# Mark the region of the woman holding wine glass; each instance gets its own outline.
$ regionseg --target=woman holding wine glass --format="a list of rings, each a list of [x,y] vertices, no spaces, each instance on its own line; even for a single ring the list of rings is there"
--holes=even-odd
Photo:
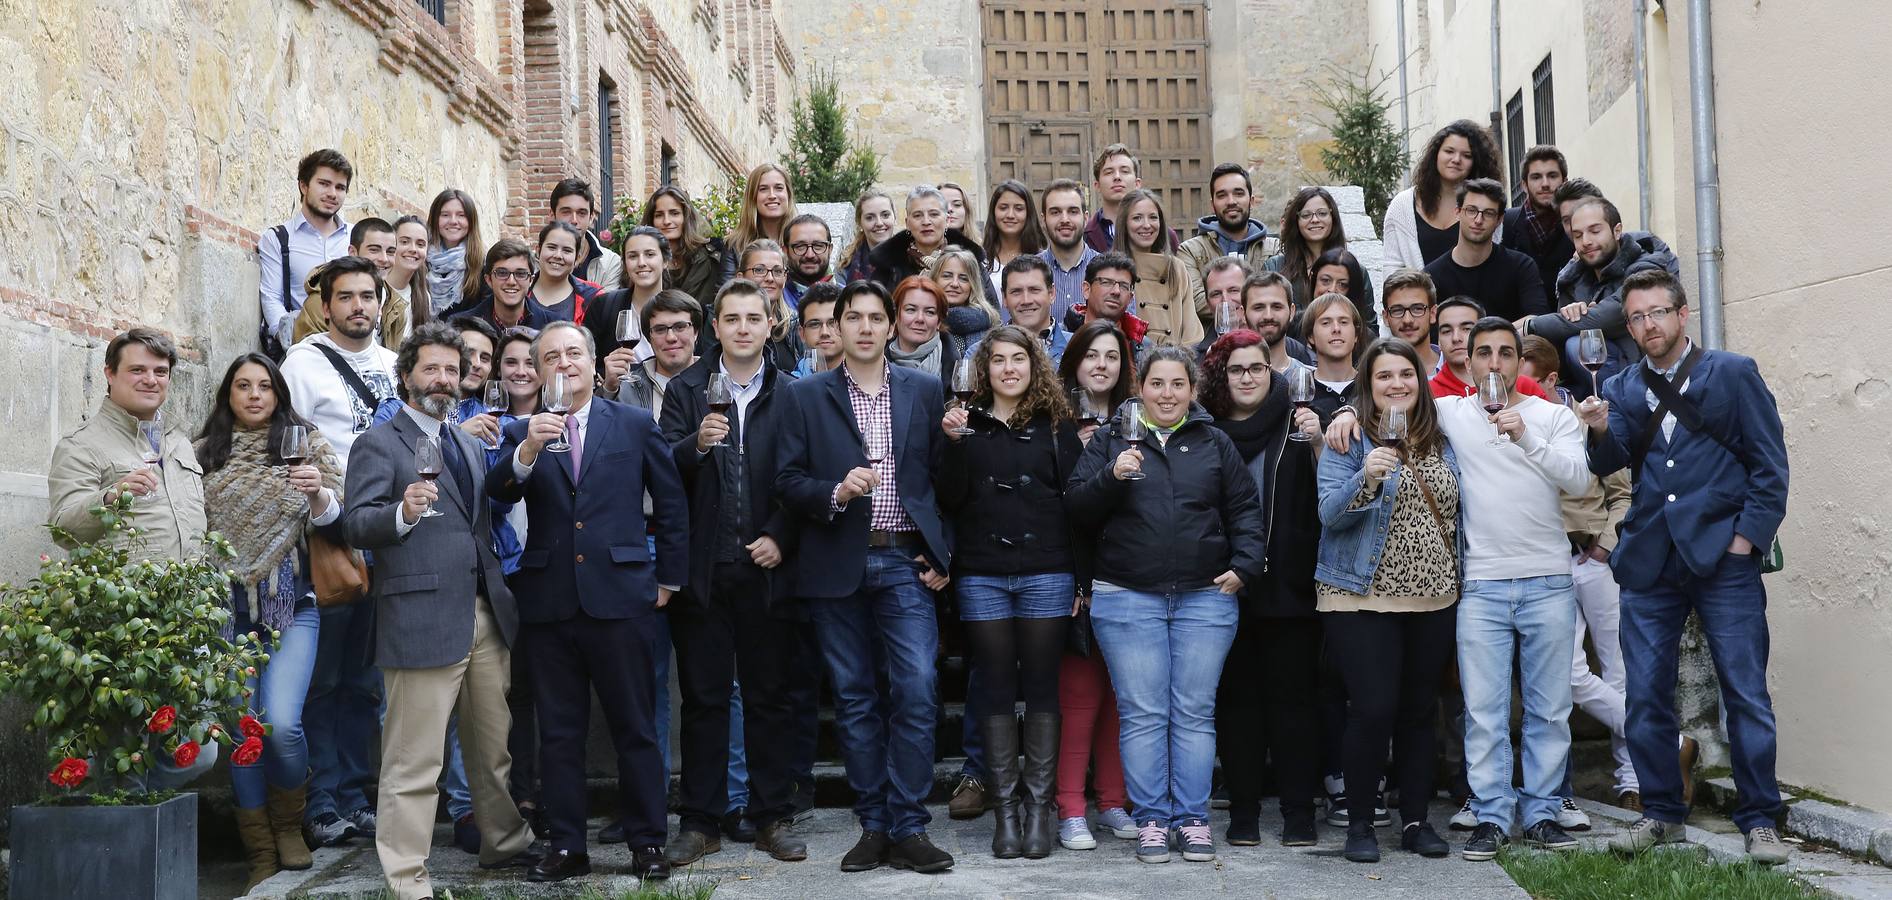
[[[1217,339],[1204,356],[1202,401],[1218,429],[1227,434],[1262,493],[1262,514],[1270,564],[1268,576],[1242,591],[1239,625],[1221,675],[1216,708],[1217,746],[1230,803],[1228,841],[1233,845],[1258,845],[1263,761],[1273,758],[1284,825],[1281,840],[1286,846],[1307,846],[1317,842],[1314,800],[1319,790],[1317,678],[1321,629],[1315,611],[1313,561],[1319,538],[1314,447],[1306,438],[1319,433],[1319,416],[1307,406],[1313,395],[1313,369],[1298,365],[1283,373],[1272,370],[1260,335],[1244,328]]]
[[[1210,783],[1215,754],[1215,689],[1238,622],[1236,594],[1261,580],[1265,555],[1260,494],[1235,445],[1196,402],[1198,375],[1193,358],[1182,348],[1159,346],[1147,354],[1138,400],[1129,401],[1116,428],[1093,435],[1067,488],[1067,507],[1073,519],[1095,529],[1091,616],[1096,636],[1111,669],[1120,712],[1122,756],[1142,862],[1167,862],[1173,829],[1186,861],[1212,861],[1216,851],[1208,823]]]
[[[1425,818],[1433,792],[1435,696],[1454,653],[1461,550],[1459,484],[1456,458],[1442,431],[1418,354],[1403,339],[1387,338],[1372,343],[1361,359],[1356,411],[1367,440],[1350,441],[1345,450],[1331,444],[1318,463],[1321,532],[1315,576],[1327,650],[1342,675],[1349,701],[1343,748],[1346,784],[1375,785],[1382,777],[1389,738],[1393,743],[1392,787],[1401,792],[1402,848],[1429,857],[1444,857],[1449,849]],[[1349,823],[1344,855],[1355,862],[1377,862],[1380,854],[1373,824],[1377,791],[1348,791]]]
[[[1070,340],[1059,364],[1060,377],[1079,422],[1079,437],[1088,443],[1098,427],[1108,423],[1115,413],[1134,392],[1136,384],[1134,347],[1124,333],[1109,322],[1098,321],[1080,328]]]
[[[996,806],[992,851],[997,858],[1042,858],[1050,853],[1059,833],[1059,814],[1053,794],[1059,747],[1059,666],[1075,595],[1076,545],[1063,502],[1064,487],[1082,448],[1062,390],[1039,340],[1017,325],[995,328],[962,369],[969,377],[965,404],[948,412],[941,423],[949,439],[939,478],[937,500],[959,534],[952,579],[983,696],[969,699],[971,708],[1003,712],[980,718]],[[1022,734],[1012,707],[1022,688],[1027,703]]]
[[[269,727],[258,758],[238,747],[230,769],[239,830],[250,864],[249,885],[253,887],[280,869],[308,869],[313,861],[301,833],[309,758],[300,718],[313,671],[320,621],[309,573],[308,538],[314,532],[342,544],[339,520],[343,479],[337,458],[327,440],[292,409],[288,387],[274,361],[254,352],[237,358],[226,370],[211,411],[196,440],[195,453],[204,470],[205,512],[209,529],[223,534],[234,549],[230,634],[255,636],[271,656],[251,681],[250,710]]]

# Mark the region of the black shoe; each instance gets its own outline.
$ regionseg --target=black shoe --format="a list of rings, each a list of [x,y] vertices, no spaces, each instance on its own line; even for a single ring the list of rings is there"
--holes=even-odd
[[[470,812],[454,822],[454,844],[465,853],[476,855],[481,851],[481,835],[473,816]]]
[[[757,830],[747,818],[747,807],[739,807],[726,813],[720,821],[720,828],[723,836],[738,843],[752,843],[756,840]]]
[[[1401,836],[1401,849],[1429,858],[1442,858],[1449,855],[1449,846],[1438,834],[1431,824],[1426,822],[1411,822],[1404,826]]]
[[[1261,843],[1258,815],[1247,814],[1243,815],[1231,815],[1225,837],[1228,844],[1232,846],[1255,846]]]
[[[1523,838],[1527,845],[1543,849],[1558,851],[1568,851],[1578,849],[1580,843],[1568,834],[1555,820],[1546,819],[1533,824],[1524,831]]]
[[[717,835],[709,834],[690,828],[680,829],[676,839],[670,843],[663,856],[670,866],[679,867],[687,866],[712,853],[721,852],[721,843]]]
[[[358,834],[359,830],[354,823],[331,812],[325,812],[313,818],[305,825],[306,843],[312,848],[321,848],[336,845]]]
[[[935,873],[950,869],[955,862],[951,855],[932,844],[926,834],[919,833],[901,841],[892,847],[888,855],[889,863],[896,868],[906,869],[919,873]]]
[[[1487,861],[1495,858],[1498,852],[1508,841],[1507,835],[1496,823],[1480,822],[1473,831],[1471,836],[1463,846],[1461,854],[1464,859],[1471,861]]]
[[[479,868],[489,870],[497,870],[513,868],[527,868],[536,866],[544,861],[546,854],[546,847],[542,844],[535,844],[530,846],[525,850],[513,856],[495,863],[480,863]]]
[[[886,833],[865,829],[854,847],[845,854],[840,865],[841,872],[861,872],[877,868],[887,860],[890,843]]]
[[[634,850],[632,874],[641,880],[648,881],[669,879],[672,868],[666,859],[664,848],[659,846],[648,846]]]
[[[527,877],[527,881],[538,883],[563,881],[573,877],[589,875],[591,871],[588,854],[561,850],[547,854],[539,863],[531,868]]]
[[[807,858],[806,841],[796,836],[790,831],[791,823],[787,818],[775,823],[764,827],[758,830],[754,843],[755,848],[768,853],[772,858],[783,861],[801,861]]]
[[[1284,821],[1281,842],[1283,846],[1315,846],[1318,842],[1315,811],[1311,808],[1286,811],[1283,815]]]
[[[627,839],[624,825],[622,821],[616,821],[600,829],[597,839],[600,844],[614,844],[625,843]]]
[[[1369,821],[1348,825],[1348,832],[1343,854],[1346,859],[1353,862],[1368,863],[1376,863],[1380,861],[1380,853],[1377,836],[1373,826]]]

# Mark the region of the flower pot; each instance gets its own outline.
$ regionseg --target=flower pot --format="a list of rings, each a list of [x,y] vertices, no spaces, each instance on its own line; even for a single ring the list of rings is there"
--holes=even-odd
[[[125,900],[191,900],[197,896],[197,795],[185,793],[159,804],[144,806],[15,806],[12,812],[11,835],[10,900],[61,900],[110,897]]]

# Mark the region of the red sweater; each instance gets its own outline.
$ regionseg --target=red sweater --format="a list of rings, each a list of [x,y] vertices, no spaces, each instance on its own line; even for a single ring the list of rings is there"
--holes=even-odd
[[[1477,393],[1476,389],[1460,380],[1448,365],[1441,367],[1440,371],[1429,381],[1431,392],[1435,398],[1458,396],[1473,396]],[[1536,397],[1555,403],[1559,401],[1547,393],[1536,380],[1528,376],[1520,376],[1517,381],[1516,389],[1518,393]]]

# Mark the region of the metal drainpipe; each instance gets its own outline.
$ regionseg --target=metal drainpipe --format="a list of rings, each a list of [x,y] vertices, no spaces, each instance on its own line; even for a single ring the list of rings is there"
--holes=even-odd
[[[1397,40],[1398,58],[1397,65],[1399,92],[1400,130],[1402,151],[1410,158],[1410,136],[1407,77],[1407,54],[1405,20],[1405,0],[1396,0]]]
[[[1692,138],[1694,146],[1695,200],[1698,276],[1697,300],[1701,311],[1701,334],[1704,345],[1712,349],[1723,349],[1725,345],[1721,276],[1722,248],[1717,138],[1713,76],[1710,0],[1687,0]]]
[[[1498,149],[1499,170],[1498,179],[1509,190],[1508,152],[1505,146],[1506,137],[1503,120],[1504,108],[1501,75],[1501,19],[1500,12],[1501,0],[1491,0],[1490,54],[1492,102],[1491,113],[1491,130],[1494,142]]]
[[[1646,232],[1651,230],[1650,142],[1647,79],[1646,31],[1647,0],[1634,0],[1632,7],[1634,20],[1634,52],[1639,204],[1639,227]]]

